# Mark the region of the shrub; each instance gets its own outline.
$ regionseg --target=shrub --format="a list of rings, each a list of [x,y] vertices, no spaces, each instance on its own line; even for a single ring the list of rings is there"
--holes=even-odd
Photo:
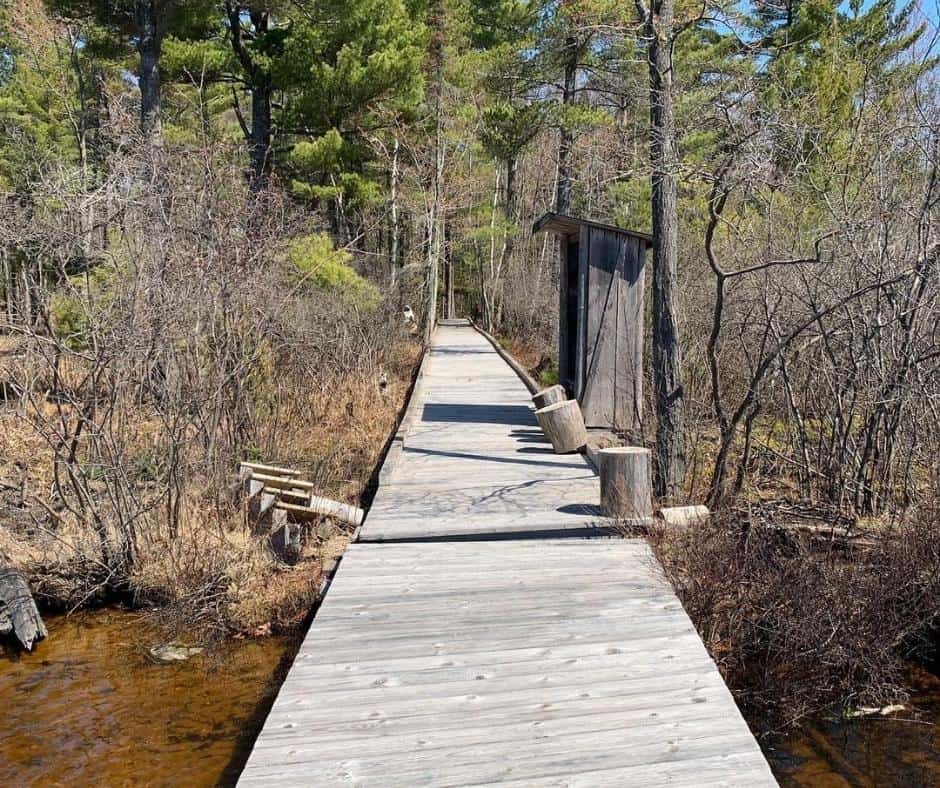
[[[802,536],[763,526],[748,526],[730,515],[682,532],[659,531],[652,537],[654,548],[703,640],[744,707],[772,727],[784,728],[805,717],[826,710],[885,705],[906,698],[906,661],[914,657],[927,658],[940,614],[940,524],[933,512],[924,512],[888,526],[871,547],[849,553],[829,542],[822,547]]]
[[[101,326],[106,310],[112,299],[110,287],[114,280],[114,272],[101,265],[92,269],[87,275],[83,274],[71,277],[65,282],[65,286],[52,295],[50,302],[50,316],[56,337],[71,350],[82,350],[87,348],[91,340],[92,329]]]
[[[329,236],[323,232],[300,237],[292,241],[288,250],[288,257],[295,270],[295,277],[301,282],[309,282],[322,289],[349,297],[358,305],[364,307],[374,307],[380,301],[380,295],[376,287],[367,281],[354,270],[350,264],[352,256],[348,251],[335,248]]]

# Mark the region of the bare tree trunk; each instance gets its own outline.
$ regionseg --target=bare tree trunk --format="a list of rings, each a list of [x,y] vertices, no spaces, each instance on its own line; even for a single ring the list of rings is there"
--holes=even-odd
[[[0,249],[0,261],[2,261],[3,275],[3,282],[4,308],[5,322],[11,325],[14,321],[14,284],[12,266],[8,253],[5,249]]]
[[[685,471],[684,396],[681,371],[681,349],[679,340],[677,310],[677,186],[678,156],[673,112],[672,73],[673,0],[655,0],[650,7],[637,0],[637,6],[648,42],[647,51],[650,82],[650,141],[653,247],[653,338],[652,345],[654,389],[657,421],[656,434],[655,492],[659,497],[674,498],[681,492]]]
[[[437,317],[438,282],[443,251],[444,218],[443,213],[443,182],[445,157],[443,127],[443,89],[445,18],[444,0],[435,0],[432,15],[431,66],[435,131],[434,146],[434,165],[432,175],[431,203],[428,218],[428,255],[425,321],[425,340],[429,342],[435,326]]]
[[[271,90],[269,84],[263,84],[252,87],[252,109],[250,151],[250,184],[252,192],[261,192],[267,189],[269,181],[271,137]]]
[[[229,24],[231,45],[247,77],[247,83],[252,96],[251,127],[247,126],[236,99],[235,111],[248,144],[250,165],[248,178],[250,191],[256,194],[264,191],[268,188],[271,163],[272,116],[271,111],[272,88],[270,76],[265,68],[254,61],[244,44],[242,25],[242,6],[226,2],[225,6]],[[264,10],[251,10],[249,16],[255,35],[262,35],[270,29],[270,13]]]
[[[137,47],[139,56],[138,83],[141,97],[140,124],[141,133],[150,144],[160,144],[162,140],[161,107],[162,103],[159,64],[161,54],[163,33],[160,22],[159,6],[160,0],[135,0],[135,14],[138,31]]]
[[[452,258],[446,257],[447,290],[446,294],[447,306],[447,316],[450,320],[456,318],[455,302],[454,267]]]
[[[253,192],[260,192],[267,189],[269,179],[272,124],[271,115],[271,97],[272,91],[269,74],[261,69],[255,68],[252,77],[252,109],[250,151],[251,177],[250,185]],[[262,35],[268,31],[270,18],[266,11],[251,11],[251,20],[257,34]]]
[[[557,174],[556,197],[556,213],[567,214],[570,209],[572,181],[570,169],[570,156],[573,146],[573,134],[566,120],[563,116],[561,124]],[[573,104],[576,96],[576,81],[579,50],[575,36],[567,36],[565,42],[565,52],[564,75],[562,102],[563,107]]]
[[[390,282],[393,288],[397,284],[400,250],[399,202],[398,189],[400,176],[399,161],[400,142],[396,133],[393,143],[390,178],[389,248]]]

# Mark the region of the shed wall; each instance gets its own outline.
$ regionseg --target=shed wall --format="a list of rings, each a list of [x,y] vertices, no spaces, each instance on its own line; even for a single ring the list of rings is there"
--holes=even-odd
[[[637,238],[595,228],[583,228],[588,237],[582,245],[583,313],[580,320],[581,378],[578,395],[587,426],[638,430],[640,426],[642,414],[643,272],[645,250]]]

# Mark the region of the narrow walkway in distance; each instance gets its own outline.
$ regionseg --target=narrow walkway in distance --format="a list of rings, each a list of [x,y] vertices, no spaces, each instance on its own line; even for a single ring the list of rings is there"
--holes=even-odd
[[[483,336],[471,327],[440,326],[424,368],[417,406],[419,417],[406,436],[401,460],[377,492],[359,540],[368,541],[447,537],[488,537],[538,535],[556,531],[587,533],[605,525],[598,516],[598,483],[592,468],[581,455],[556,455],[538,427],[526,387]]]
[[[596,512],[597,479],[581,456],[555,456],[537,428],[526,388],[482,336],[470,327],[439,327],[424,373],[416,422],[406,438],[403,454],[376,497],[358,542],[350,546],[272,709],[241,778],[241,785],[295,785],[446,786],[496,784],[524,786],[775,785],[768,766],[715,666],[643,540],[581,538],[603,525]]]

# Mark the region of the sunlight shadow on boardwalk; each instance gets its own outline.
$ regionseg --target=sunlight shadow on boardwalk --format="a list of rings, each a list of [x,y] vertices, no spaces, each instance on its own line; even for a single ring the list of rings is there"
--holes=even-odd
[[[473,424],[483,423],[528,425],[532,423],[533,417],[531,408],[524,405],[486,405],[466,403],[456,403],[452,404],[425,404],[422,413],[422,422],[455,422]]]

